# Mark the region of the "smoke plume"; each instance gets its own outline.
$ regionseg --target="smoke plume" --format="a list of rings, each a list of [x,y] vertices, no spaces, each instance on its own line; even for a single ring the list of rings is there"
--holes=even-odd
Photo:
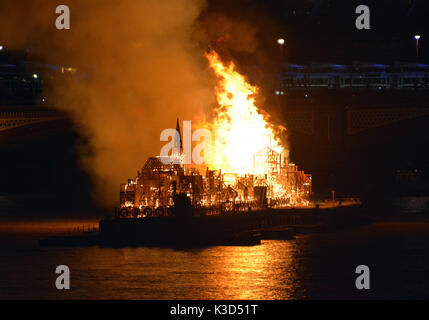
[[[57,0],[9,2],[0,4],[0,40],[8,49],[32,47],[32,54],[48,62],[77,68],[77,78],[52,83],[55,107],[69,113],[77,130],[90,140],[89,150],[82,148],[82,166],[93,176],[96,204],[108,207],[117,203],[119,184],[134,176],[148,156],[157,155],[161,147],[160,134],[163,129],[175,127],[176,119],[193,120],[213,103],[213,94],[207,81],[207,64],[197,42],[192,39],[196,21],[206,4],[200,0],[147,0],[143,1],[127,0],[83,0],[67,1],[71,15],[71,30],[57,30],[55,26]]]

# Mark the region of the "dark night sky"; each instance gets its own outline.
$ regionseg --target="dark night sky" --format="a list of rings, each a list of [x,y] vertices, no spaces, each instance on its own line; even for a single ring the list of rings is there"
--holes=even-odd
[[[209,42],[224,35],[222,32],[233,31],[232,39],[221,50],[230,50],[233,58],[239,62],[254,64],[260,64],[279,57],[279,49],[276,43],[278,36],[286,39],[284,54],[284,61],[292,63],[328,62],[347,64],[355,60],[388,64],[397,61],[415,62],[415,41],[413,37],[417,33],[422,35],[419,47],[419,62],[429,63],[429,1],[425,0],[207,0],[207,6],[201,15],[200,21],[206,21],[205,28],[217,31],[209,37]],[[355,9],[360,4],[368,5],[371,11],[371,30],[356,30],[355,25],[356,16]],[[241,44],[251,41],[255,42],[246,46],[254,46],[253,50],[231,50],[235,43]],[[224,20],[213,23],[215,19],[206,18],[217,14],[223,16]],[[223,22],[232,24],[230,28],[224,28]],[[31,30],[34,36],[41,30]],[[247,33],[246,26],[253,29]],[[23,19],[32,19],[30,14]],[[35,46],[35,42],[27,45]]]
[[[299,63],[318,62],[349,63],[355,60],[384,63],[391,63],[395,61],[415,61],[415,42],[413,35],[417,33],[423,35],[420,44],[420,62],[429,62],[428,41],[425,35],[429,35],[429,2],[422,0],[369,0],[291,0],[287,1],[275,0],[239,0],[231,1],[210,1],[207,11],[212,12],[221,12],[232,19],[249,21],[257,27],[257,34],[259,45],[258,49],[274,56],[277,48],[275,41],[278,36],[286,38],[285,57],[288,62]],[[371,29],[362,31],[355,28],[355,8],[362,3],[368,5],[371,11]]]

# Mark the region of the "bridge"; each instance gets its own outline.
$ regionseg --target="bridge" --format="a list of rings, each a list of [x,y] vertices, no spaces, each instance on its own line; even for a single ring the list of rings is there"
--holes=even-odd
[[[410,107],[404,108],[357,108],[351,109],[346,107],[344,111],[345,134],[350,135],[356,135],[363,131],[388,125],[399,122],[416,118],[429,116],[429,106],[414,108]],[[45,124],[67,120],[66,115],[56,111],[48,109],[39,109],[31,107],[27,108],[14,107],[12,108],[0,108],[0,138],[5,132],[23,134],[32,132],[34,128],[41,124]],[[326,129],[325,134],[329,140],[332,133],[334,121],[339,121],[337,111],[320,112],[313,109],[286,111],[283,114],[289,131],[311,136],[316,134],[315,126],[316,122],[316,118],[324,117],[326,122]],[[17,128],[28,129],[15,132]]]
[[[343,119],[338,119],[337,112],[325,112],[325,114],[320,114],[320,111],[311,110],[291,111],[287,111],[283,113],[288,130],[292,132],[312,136],[316,134],[315,125],[316,119],[324,116],[326,123],[326,129],[324,133],[328,140],[332,137],[333,121],[345,121],[345,135],[355,135],[367,130],[378,128],[403,121],[429,116],[429,104],[428,107],[420,108],[365,108],[351,109],[345,108]]]
[[[312,173],[314,190],[325,190],[329,188],[347,193],[363,192],[374,197],[395,188],[396,176],[408,171],[414,174],[407,174],[410,178],[422,181],[421,186],[425,184],[429,176],[429,153],[426,146],[429,145],[429,135],[426,131],[429,127],[429,103],[423,98],[418,104],[414,101],[402,102],[389,101],[384,103],[375,102],[368,99],[368,103],[353,104],[350,100],[345,100],[322,102],[316,99],[313,103],[307,102],[293,102],[289,101],[281,115],[288,130],[288,139],[290,146],[290,158],[300,166],[302,170]]]
[[[312,103],[306,99],[301,101],[289,100],[282,110],[281,121],[287,126],[290,151],[290,159],[299,165],[299,169],[313,174],[313,189],[317,191],[333,189],[355,194],[362,190],[375,195],[385,188],[389,188],[398,170],[407,169],[417,170],[420,172],[429,171],[428,155],[426,151],[429,140],[427,129],[429,125],[429,105],[425,97],[418,102],[394,99],[383,103],[369,99],[363,99],[369,103],[351,103],[334,96],[330,102],[316,99]],[[15,142],[20,141],[28,146],[31,140],[40,145],[53,137],[60,137],[58,133],[72,133],[73,129],[68,118],[62,113],[48,109],[10,107],[0,109],[0,146],[12,145],[15,149],[19,147]],[[370,190],[364,190],[369,184]],[[62,142],[56,138],[57,144]]]
[[[0,145],[9,142],[15,142],[19,140],[23,140],[30,139],[35,136],[46,135],[51,135],[66,130],[70,130],[69,126],[69,122],[66,115],[52,109],[22,106],[15,106],[11,107],[0,107]]]

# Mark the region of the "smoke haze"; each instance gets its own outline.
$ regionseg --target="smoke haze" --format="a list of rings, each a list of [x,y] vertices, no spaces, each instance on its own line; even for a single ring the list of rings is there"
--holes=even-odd
[[[215,78],[209,69],[203,53],[208,48],[213,48],[229,61],[241,53],[260,56],[263,52],[258,46],[256,24],[249,19],[232,17],[220,12],[207,12],[206,0],[120,0],[76,0],[59,3],[53,0],[39,1],[0,2],[0,42],[10,49],[30,48],[28,58],[77,68],[77,76],[50,84],[49,104],[69,114],[77,131],[90,143],[78,145],[82,168],[92,176],[95,205],[108,208],[118,203],[119,184],[134,176],[149,156],[158,155],[164,142],[160,142],[160,132],[167,128],[175,128],[176,119],[191,120],[196,124],[213,116],[213,107],[216,103],[213,89]],[[60,3],[70,7],[70,30],[57,30],[55,9]]]
[[[62,31],[55,28],[57,1],[26,1],[4,3],[0,5],[1,40],[9,48],[19,48],[29,44],[35,50],[34,54],[48,62],[65,63],[78,69],[78,79],[54,84],[55,107],[69,112],[79,132],[89,138],[90,146],[81,150],[82,165],[93,176],[96,204],[110,206],[117,203],[119,184],[134,176],[147,157],[158,154],[161,146],[160,134],[163,129],[175,127],[177,117],[184,120],[194,120],[212,104],[213,96],[207,82],[206,65],[202,51],[191,37],[196,20],[205,6],[204,0],[149,0],[93,1],[82,0],[63,3],[69,6],[71,15],[71,29]]]

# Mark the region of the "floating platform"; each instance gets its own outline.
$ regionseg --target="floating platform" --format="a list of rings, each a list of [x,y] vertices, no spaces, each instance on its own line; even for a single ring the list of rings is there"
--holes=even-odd
[[[282,240],[292,239],[295,234],[331,231],[342,228],[361,224],[367,221],[367,217],[363,213],[361,205],[352,205],[327,208],[269,209],[247,212],[226,213],[219,215],[195,217],[167,217],[103,219],[99,224],[100,236],[100,244],[104,246],[125,246],[129,245],[154,246],[184,246],[188,247],[218,245],[258,244],[261,239],[272,240]]]
[[[89,246],[98,245],[108,247],[141,246],[174,247],[203,247],[221,245],[255,245],[260,244],[261,240],[288,240],[299,234],[333,231],[363,224],[370,220],[360,204],[323,208],[268,209],[248,212],[225,213],[220,215],[189,217],[114,218],[105,218],[99,222],[99,232],[89,232],[78,235],[53,236],[40,240],[39,244],[43,246]]]

